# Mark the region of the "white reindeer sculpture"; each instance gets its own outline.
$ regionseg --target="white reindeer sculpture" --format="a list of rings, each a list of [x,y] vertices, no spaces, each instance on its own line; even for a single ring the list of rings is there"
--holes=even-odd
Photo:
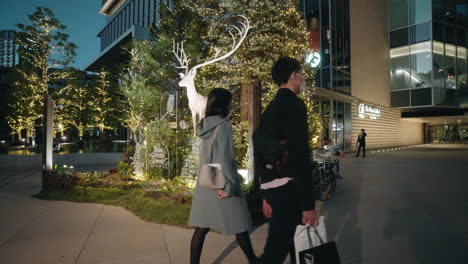
[[[233,43],[230,51],[219,57],[220,50],[215,47],[215,54],[214,58],[191,68],[189,68],[189,64],[190,60],[186,56],[183,45],[183,42],[176,44],[173,39],[173,52],[177,59],[180,65],[176,67],[180,69],[185,69],[185,73],[180,73],[181,80],[179,83],[179,87],[186,87],[189,104],[189,108],[191,111],[194,134],[196,133],[196,128],[197,124],[204,116],[207,103],[207,97],[200,94],[196,91],[194,81],[197,69],[222,60],[227,58],[233,54],[240,46],[246,37],[250,29],[251,29],[249,20],[244,16],[238,16],[245,20],[245,23],[239,22],[240,26],[230,25],[228,31],[232,38]],[[238,32],[239,36],[237,40],[235,36],[231,31],[232,29]]]

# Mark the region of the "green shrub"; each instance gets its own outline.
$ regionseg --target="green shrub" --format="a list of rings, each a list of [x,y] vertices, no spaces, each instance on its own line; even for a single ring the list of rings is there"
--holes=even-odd
[[[55,164],[52,169],[52,174],[56,174],[62,176],[69,177],[73,176],[74,172],[74,168],[73,166],[61,165]]]
[[[126,162],[122,161],[121,160],[117,166],[117,169],[120,175],[130,177],[132,175],[133,171],[133,166],[130,164]]]
[[[141,188],[146,191],[151,192],[155,192],[159,193],[164,196],[171,197],[183,197],[187,199],[191,199],[192,195],[192,191],[195,183],[189,181],[185,179],[180,179],[179,177],[175,177],[171,179],[166,179],[161,177],[159,178],[144,182],[141,184]]]

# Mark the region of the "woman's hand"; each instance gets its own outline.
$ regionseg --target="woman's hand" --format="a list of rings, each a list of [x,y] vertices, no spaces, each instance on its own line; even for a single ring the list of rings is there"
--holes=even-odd
[[[226,194],[223,190],[219,189],[217,190],[216,191],[216,197],[219,199],[223,199],[228,198],[227,192]]]

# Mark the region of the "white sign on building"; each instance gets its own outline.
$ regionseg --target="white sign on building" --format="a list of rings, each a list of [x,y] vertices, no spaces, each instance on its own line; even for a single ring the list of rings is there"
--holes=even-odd
[[[358,114],[359,118],[364,118],[369,117],[370,119],[374,119],[374,120],[380,117],[381,114],[380,109],[361,103],[358,107]]]
[[[305,62],[311,66],[313,68],[315,68],[319,66],[321,62],[321,54],[315,51],[306,55]]]

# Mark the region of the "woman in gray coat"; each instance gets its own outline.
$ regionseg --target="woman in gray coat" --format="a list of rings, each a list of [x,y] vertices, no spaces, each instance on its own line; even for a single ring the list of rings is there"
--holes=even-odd
[[[219,88],[213,90],[209,95],[206,110],[205,118],[202,119],[197,129],[197,134],[202,140],[200,152],[200,165],[210,163],[220,163],[226,181],[225,188],[216,190],[200,187],[198,179],[194,192],[192,205],[189,220],[189,224],[195,228],[191,243],[191,264],[198,264],[200,259],[205,237],[211,228],[219,231],[224,234],[235,234],[240,247],[247,257],[250,263],[255,263],[257,258],[252,248],[248,232],[252,222],[246,201],[241,188],[241,182],[242,178],[238,176],[233,147],[232,129],[228,119],[231,107],[232,95],[228,90]],[[211,142],[214,143],[211,149]]]

